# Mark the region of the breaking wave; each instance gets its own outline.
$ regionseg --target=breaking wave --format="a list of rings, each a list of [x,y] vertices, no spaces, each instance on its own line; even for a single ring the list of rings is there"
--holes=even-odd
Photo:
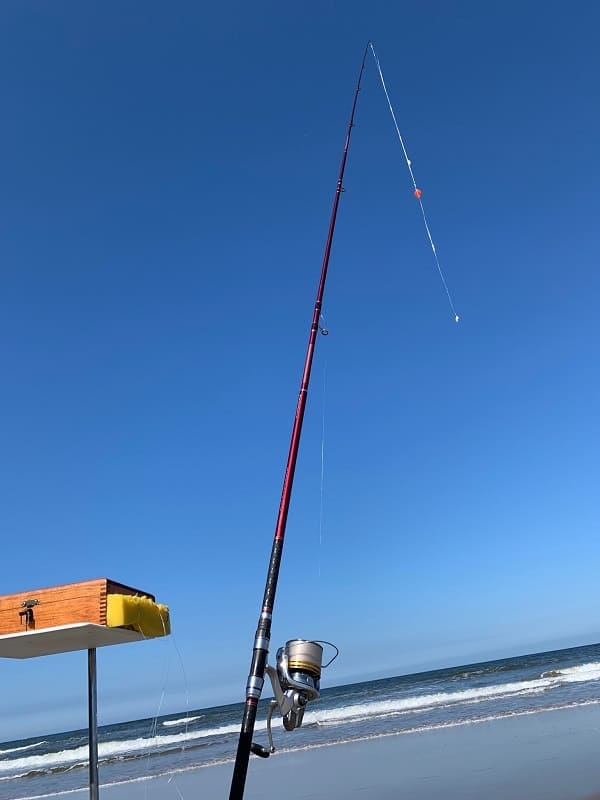
[[[162,725],[166,727],[179,726],[187,725],[198,720],[203,719],[206,715],[199,715],[197,716],[193,716],[187,717],[171,720],[166,720],[162,722]]]
[[[332,706],[326,697],[317,705],[306,712],[304,726],[340,727],[365,720],[369,721],[419,712],[466,707],[487,701],[502,701],[507,698],[549,693],[546,708],[556,707],[557,700],[551,691],[565,685],[600,680],[600,662],[596,661],[576,666],[549,670],[532,679],[470,687],[455,691],[417,692],[403,696],[398,694],[385,698],[375,695],[347,705]],[[117,739],[99,743],[99,760],[105,764],[186,749],[207,748],[228,745],[229,739],[239,732],[239,720],[210,726],[210,713],[165,720],[161,723],[166,729],[189,726],[186,730],[166,732],[150,737],[134,737],[124,740]],[[18,776],[34,776],[80,769],[87,763],[87,745],[80,745],[51,752],[27,752],[49,743],[45,741],[0,750],[0,782],[11,780]],[[572,698],[565,698],[560,702],[563,707],[573,706]],[[256,731],[265,730],[265,719],[256,724]],[[600,701],[580,698],[574,705]],[[465,719],[463,714],[462,722],[476,719],[470,715]],[[505,711],[499,707],[497,711],[501,714]]]
[[[27,745],[23,746],[5,749],[0,749],[0,758],[5,755],[11,753],[33,749],[43,745],[47,743],[46,739],[42,741]]]

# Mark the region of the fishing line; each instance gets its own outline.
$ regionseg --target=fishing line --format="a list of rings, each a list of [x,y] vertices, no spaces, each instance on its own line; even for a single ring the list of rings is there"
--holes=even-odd
[[[155,740],[154,748],[148,752],[147,761],[147,772],[150,773],[150,764],[151,758],[157,754],[159,750],[158,733],[158,722],[164,702],[171,669],[171,654],[168,641],[169,637],[178,658],[184,681],[185,695],[185,712],[186,720],[184,728],[185,736],[188,732],[188,723],[190,699],[189,686],[186,672],[182,655],[174,636],[172,633],[168,637],[165,622],[161,614],[161,621],[163,628],[163,634],[165,645],[167,649],[163,683],[157,709],[151,723],[150,734],[150,738]],[[182,794],[177,784],[173,780],[173,787],[182,799]],[[144,789],[144,796],[146,800],[148,796],[148,782],[145,782]],[[185,739],[181,746],[181,751],[185,751],[186,745]],[[167,782],[171,783],[171,779]]]
[[[158,753],[159,745],[157,741],[158,720],[163,705],[169,678],[171,660],[169,646],[166,638],[163,638],[166,649],[166,658],[164,670],[164,676],[158,704],[155,714],[151,722],[150,733],[150,739],[154,741],[154,749],[149,749],[146,761],[146,771],[150,773],[150,764],[152,757]],[[163,628],[163,633],[166,637],[166,630],[165,622],[161,613],[160,617]],[[144,788],[144,794],[145,800],[148,798],[148,785],[145,781]]]
[[[411,163],[407,151],[388,92],[379,60],[371,41],[370,46],[378,71],[383,89],[394,124],[402,149],[409,173],[413,184],[414,194],[419,203],[425,228],[430,244],[436,264],[454,319],[456,323],[460,322],[460,317],[457,313],[440,263],[426,215],[422,199],[422,192],[416,182]]]
[[[189,730],[190,698],[189,685],[183,657],[175,637],[171,633],[171,641],[177,655],[184,681],[185,695],[185,711],[186,719],[184,727],[184,733],[186,738]],[[168,783],[172,783],[173,787],[177,793],[179,800],[184,800],[183,795],[177,783],[174,774],[169,779]],[[186,748],[185,738],[181,746],[182,754]]]
[[[181,791],[174,778],[174,776],[171,776],[167,782],[168,784],[173,783],[173,785],[178,795],[179,799],[180,800],[185,800],[185,799]]]
[[[321,561],[324,523],[324,465],[325,461],[324,457],[325,447],[325,410],[326,388],[326,381],[327,361],[325,360],[323,368],[322,412],[321,447],[321,461],[320,484],[320,506],[319,529],[319,545],[318,568],[318,577],[321,578]]]

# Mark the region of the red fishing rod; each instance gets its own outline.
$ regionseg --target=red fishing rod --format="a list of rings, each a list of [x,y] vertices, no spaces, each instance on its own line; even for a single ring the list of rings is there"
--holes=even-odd
[[[229,800],[242,800],[244,792],[250,753],[265,757],[274,750],[270,733],[270,721],[273,710],[278,707],[284,718],[284,727],[289,731],[301,724],[306,703],[318,696],[322,650],[320,643],[301,640],[291,640],[277,652],[277,669],[267,666],[272,618],[292,489],[317,335],[319,330],[323,298],[340,197],[343,190],[343,180],[356,107],[369,44],[366,44],[354,96],[333,204],[303,371],[273,542],[267,575],[262,606],[254,641],[251,665],[246,690],[246,698],[231,786]],[[252,742],[259,700],[263,689],[265,671],[270,676],[275,696],[269,713],[268,726],[271,751]]]

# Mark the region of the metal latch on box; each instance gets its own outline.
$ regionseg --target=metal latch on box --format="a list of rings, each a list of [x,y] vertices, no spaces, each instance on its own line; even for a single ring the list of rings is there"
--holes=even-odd
[[[21,603],[22,610],[19,614],[21,624],[25,623],[25,630],[27,631],[34,623],[34,612],[33,610],[35,606],[39,605],[39,599],[27,599]]]

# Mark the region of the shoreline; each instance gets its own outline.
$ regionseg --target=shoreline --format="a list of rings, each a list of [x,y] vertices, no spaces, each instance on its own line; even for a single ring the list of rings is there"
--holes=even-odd
[[[400,794],[415,800],[459,800],[481,798],[503,800],[507,797],[531,800],[600,800],[600,706],[596,701],[577,707],[539,711],[417,731],[385,734],[339,743],[309,745],[300,749],[279,751],[268,760],[251,758],[245,795],[246,800],[278,798],[284,785],[289,800],[341,800],[350,796],[362,800],[391,800]],[[191,767],[153,777],[141,777],[124,782],[100,786],[100,795],[107,800],[176,800],[193,796],[228,797],[233,759],[215,764]],[[64,797],[70,800],[82,800],[90,794],[86,788],[37,797]]]

